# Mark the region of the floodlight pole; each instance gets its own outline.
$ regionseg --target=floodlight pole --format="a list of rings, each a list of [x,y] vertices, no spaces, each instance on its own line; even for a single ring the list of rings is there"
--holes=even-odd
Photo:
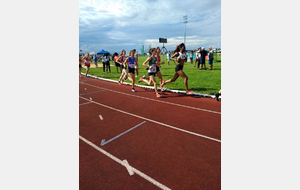
[[[183,23],[185,23],[185,27],[184,38],[184,43],[186,47],[186,23],[188,23],[187,16],[186,14],[184,17],[183,15]]]

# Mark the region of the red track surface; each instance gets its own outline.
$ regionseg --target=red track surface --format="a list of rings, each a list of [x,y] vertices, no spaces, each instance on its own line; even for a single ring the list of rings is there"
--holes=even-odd
[[[154,180],[171,189],[221,189],[221,103],[213,99],[174,93],[165,92],[163,98],[156,98],[154,90],[135,87],[137,93],[131,92],[131,86],[124,85],[120,86],[115,83],[89,78],[84,78],[79,81],[79,132],[80,138],[79,142],[80,176],[80,189],[159,189],[163,187],[155,184]],[[125,167],[110,157],[99,151],[100,148],[121,161],[127,160],[130,166],[153,179],[152,181],[135,172],[131,176]],[[108,143],[101,146],[102,138]],[[139,124],[141,125],[127,132],[126,131]],[[87,140],[98,147],[92,147]]]

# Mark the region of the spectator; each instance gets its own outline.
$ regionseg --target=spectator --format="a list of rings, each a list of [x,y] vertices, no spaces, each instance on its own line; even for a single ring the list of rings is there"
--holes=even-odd
[[[96,54],[94,56],[94,63],[96,66],[97,69],[98,65],[97,64],[98,58]]]
[[[203,65],[205,70],[206,70],[205,57],[207,56],[207,52],[203,46],[202,49],[200,52],[201,56],[200,69],[198,70],[202,71]]]
[[[213,61],[214,57],[213,58],[214,50],[213,52],[212,47],[209,47],[209,51],[208,56],[209,60],[208,64],[209,62],[209,70],[212,70],[213,65]]]
[[[106,61],[104,54],[102,57],[103,71],[103,73],[105,73],[105,69]]]
[[[198,48],[196,54],[196,58],[198,65],[197,63],[197,68],[198,70],[201,62],[201,56],[200,52],[201,48]]]
[[[168,66],[169,65],[171,65],[169,63],[171,55],[170,49],[167,53]]]
[[[191,64],[193,64],[193,60],[194,50],[191,50],[190,53],[190,58]],[[196,63],[196,61],[194,66],[195,68]]]
[[[111,74],[110,63],[110,58],[108,53],[106,54],[105,55],[105,59],[106,63],[105,61],[106,65],[106,73],[108,73],[108,69]]]

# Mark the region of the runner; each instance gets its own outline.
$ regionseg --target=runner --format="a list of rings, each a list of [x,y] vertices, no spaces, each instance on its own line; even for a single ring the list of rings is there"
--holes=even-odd
[[[91,58],[89,57],[89,53],[87,53],[83,59],[84,61],[85,59],[86,72],[85,76],[87,79],[87,75],[90,67],[90,62]]]
[[[81,78],[82,77],[81,74],[82,65],[80,64],[82,64],[82,60],[80,54],[79,55],[79,77]]]
[[[161,62],[161,60],[160,55],[159,55],[161,51],[159,47],[158,46],[155,50],[156,52],[156,56],[158,60],[156,64],[159,66],[156,67],[157,71],[156,73],[159,79],[160,83],[160,89],[162,92],[167,90],[167,88],[163,88],[162,85],[162,80],[163,82],[162,76],[160,70],[160,66],[161,64],[165,64],[165,62]],[[145,79],[149,80],[150,78],[151,77],[146,77],[145,75],[141,78],[140,78],[139,82],[144,81],[141,79]]]
[[[171,58],[171,60],[177,61],[178,63],[175,69],[175,74],[172,79],[166,80],[168,81],[163,81],[162,85],[163,87],[166,83],[175,82],[180,75],[184,80],[184,84],[186,89],[186,94],[189,95],[194,93],[188,89],[188,78],[184,72],[183,71],[183,66],[186,61],[187,61],[187,57],[185,53],[186,49],[184,43],[181,43],[181,44],[177,46],[174,52],[174,54]],[[177,59],[174,59],[174,57],[177,57]]]
[[[134,90],[135,78],[135,72],[136,60],[134,56],[135,54],[134,50],[131,50],[129,54],[130,57],[127,57],[124,62],[126,64],[127,62],[128,66],[128,73],[129,77],[128,78],[132,83],[132,92],[136,92],[135,88]]]
[[[123,81],[127,79],[127,73],[125,60],[126,60],[125,54],[126,56],[126,51],[123,49],[121,53],[116,61],[116,62],[120,64],[121,71],[121,75],[118,82],[119,85],[123,84]]]
[[[155,74],[157,70],[157,65],[156,65],[158,58],[154,55],[156,55],[156,51],[155,48],[151,48],[148,53],[152,55],[143,63],[143,67],[144,66],[149,68],[148,73],[150,79],[149,81],[145,79],[142,78],[139,80],[143,81],[149,85],[153,84],[152,83],[152,82],[154,83],[154,87],[156,95],[157,98],[163,97],[157,91],[157,83],[155,78]],[[149,65],[146,64],[149,62]]]

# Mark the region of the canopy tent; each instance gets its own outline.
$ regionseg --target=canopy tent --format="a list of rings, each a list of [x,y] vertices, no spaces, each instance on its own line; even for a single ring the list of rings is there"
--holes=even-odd
[[[97,55],[104,54],[108,53],[108,54],[110,53],[102,49],[101,51],[97,53]]]

